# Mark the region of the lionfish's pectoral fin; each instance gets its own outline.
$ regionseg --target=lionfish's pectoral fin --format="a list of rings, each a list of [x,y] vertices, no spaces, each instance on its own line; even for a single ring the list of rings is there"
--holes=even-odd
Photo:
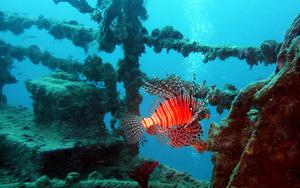
[[[169,141],[169,133],[167,129],[160,126],[157,126],[156,129],[156,137],[159,143],[163,144],[167,144]]]
[[[182,127],[186,128],[190,125],[194,123],[197,119],[198,115],[198,113],[194,114],[193,117]]]
[[[188,146],[192,146],[196,144],[201,140],[202,130],[201,125],[196,121],[195,121],[186,128],[185,128],[182,126],[178,126],[171,129],[169,129],[169,142],[172,147],[176,147]]]
[[[150,80],[144,80],[144,85],[142,86],[149,94],[153,95],[157,95],[162,98],[165,99],[172,98],[181,94],[182,92],[186,90],[186,89],[183,84],[179,77],[174,77],[167,80],[163,80],[154,82]]]

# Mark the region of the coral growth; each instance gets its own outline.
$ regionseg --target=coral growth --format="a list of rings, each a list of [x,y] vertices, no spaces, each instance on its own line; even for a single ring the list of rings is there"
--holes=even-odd
[[[64,180],[59,179],[55,178],[51,179],[51,178],[45,175],[41,176],[34,182],[29,182],[11,183],[3,185],[7,188],[23,187],[30,188],[42,187],[57,188],[63,188],[70,187],[74,188],[78,187],[83,188],[99,187],[108,188],[139,188],[140,186],[135,182],[127,180],[111,179],[104,179],[101,174],[96,171],[90,174],[87,179],[78,179],[81,174],[74,172],[69,173]],[[175,183],[171,182],[167,182],[161,181],[151,182],[149,187],[163,187],[167,188],[180,187],[205,188],[209,188],[209,183],[206,181],[197,181],[193,179],[186,177],[182,176],[182,174],[178,173],[167,168],[164,168],[164,171],[175,177],[177,176],[182,180]],[[187,179],[181,179],[182,177]]]
[[[35,45],[27,47],[13,46],[0,40],[0,102],[1,106],[0,121],[1,166],[6,168],[18,179],[10,180],[5,179],[5,183],[16,181],[32,181],[40,176],[35,182],[6,184],[5,187],[130,187],[138,187],[137,183],[129,180],[127,172],[135,163],[144,163],[130,176],[146,188],[150,172],[153,180],[149,183],[149,187],[208,187],[209,183],[196,181],[186,174],[177,172],[157,163],[148,163],[140,159],[136,160],[132,157],[138,155],[138,145],[129,146],[116,134],[108,134],[103,122],[104,113],[111,112],[113,116],[112,127],[123,113],[139,114],[139,106],[142,100],[139,90],[146,75],[140,71],[139,58],[145,51],[145,45],[153,48],[159,54],[163,49],[177,51],[185,57],[192,53],[203,53],[205,62],[232,57],[244,60],[251,66],[262,62],[266,65],[277,62],[277,73],[267,80],[256,82],[241,91],[229,84],[222,89],[181,81],[186,88],[193,88],[195,97],[203,99],[208,95],[208,102],[217,108],[218,113],[222,113],[224,109],[230,109],[229,116],[219,125],[211,124],[208,142],[198,146],[200,150],[209,150],[213,152],[214,169],[212,183],[212,187],[299,187],[300,162],[299,125],[300,109],[299,92],[300,64],[300,16],[297,17],[288,31],[282,44],[272,40],[266,40],[258,47],[212,46],[205,45],[185,39],[181,33],[169,25],[161,30],[155,28],[150,35],[141,22],[147,19],[147,12],[143,0],[98,0],[95,8],[90,6],[86,0],[52,0],[56,3],[67,2],[82,13],[88,13],[99,25],[98,29],[88,28],[74,20],[60,22],[48,19],[41,16],[37,19],[32,19],[16,14],[0,12],[0,31],[9,31],[18,36],[33,26],[45,30],[56,39],[67,39],[87,51],[90,43],[96,40],[100,50],[110,53],[114,51],[116,45],[122,45],[125,57],[119,61],[117,71],[110,63],[103,63],[101,57],[88,57],[83,63],[68,59],[57,58]],[[10,72],[13,59],[21,61],[26,58],[35,64],[41,63],[52,70],[59,69],[64,71],[26,82],[27,89],[32,93],[34,113],[24,108],[11,107],[4,105],[5,99],[1,92],[4,85],[17,82]],[[120,99],[116,87],[118,81],[124,83],[126,94],[124,101]],[[146,79],[154,84],[163,81],[168,82],[175,78],[171,77],[164,80],[154,79]],[[66,180],[50,179],[55,177],[64,178]],[[78,79],[83,74],[87,80]]]
[[[180,53],[185,57],[186,57],[191,53],[201,52],[204,56],[204,62],[214,61],[217,57],[223,60],[229,57],[235,57],[239,59],[245,59],[247,63],[251,66],[256,65],[260,62],[264,62],[267,64],[275,63],[277,54],[279,53],[280,44],[275,41],[266,41],[262,44],[260,48],[253,47],[249,47],[245,48],[239,47],[221,46],[215,47],[211,46],[203,45],[197,42],[192,42],[187,39],[184,39],[181,33],[170,26],[165,26],[162,30],[156,29],[152,30],[151,36],[146,36],[146,45],[153,47],[156,53],[160,53],[164,49],[168,51],[172,49]]]
[[[104,1],[98,2],[96,9],[93,13],[93,17],[99,19],[98,21],[101,25],[98,38],[99,48],[108,52],[112,52],[116,45],[123,44],[125,54],[125,58],[119,62],[119,81],[123,81],[127,92],[125,101],[126,107],[128,112],[138,113],[138,106],[141,101],[141,97],[138,93],[138,89],[142,84],[141,80],[143,76],[139,69],[139,57],[145,50],[144,44],[155,47],[155,51],[160,52],[163,48],[176,50],[185,56],[192,52],[200,52],[205,54],[207,60],[213,60],[217,57],[223,59],[233,56],[242,59],[246,59],[251,66],[255,65],[259,61],[264,61],[267,63],[274,63],[274,57],[277,53],[279,44],[274,41],[267,41],[261,45],[261,48],[249,47],[245,48],[231,47],[214,47],[202,45],[195,42],[191,43],[186,39],[184,39],[182,34],[169,26],[160,31],[157,29],[153,31],[151,37],[142,25],[141,20],[147,19],[147,13],[143,5],[143,1],[131,1],[120,0],[116,1]],[[10,15],[2,13],[2,30],[10,29],[8,19],[15,19],[20,21],[37,25],[41,29],[45,29],[57,39],[66,38],[72,40],[75,45],[79,45],[85,48],[87,44],[96,39],[95,30],[82,27],[75,22],[65,22],[61,23],[49,20],[41,17],[37,20],[32,20],[16,15]],[[130,80],[131,76],[125,76],[133,73],[137,79]],[[67,65],[62,61],[61,67],[67,70]],[[32,58],[36,62],[42,58]],[[51,64],[58,66],[55,62]],[[223,108],[219,108],[220,113]],[[80,38],[73,36],[79,36]],[[46,60],[42,59],[42,62]]]
[[[136,51],[132,55],[136,56],[144,52],[144,44],[154,48],[154,51],[158,53],[164,48],[168,51],[172,49],[179,52],[185,57],[192,53],[202,53],[205,57],[204,62],[213,61],[218,57],[223,60],[229,57],[235,57],[239,59],[245,59],[250,66],[256,65],[260,62],[267,64],[275,63],[276,57],[279,51],[281,44],[275,41],[267,40],[262,43],[260,47],[253,47],[215,46],[203,45],[197,42],[192,42],[184,38],[182,34],[169,25],[161,30],[157,29],[152,30],[151,37],[142,25],[141,20],[147,19],[147,13],[142,0],[136,0],[132,1],[126,0],[109,0],[107,1],[99,1],[96,8],[88,8],[89,12],[94,20],[99,23],[101,27],[98,32],[94,29],[85,27],[79,24],[75,21],[63,22],[59,22],[47,19],[41,16],[37,19],[31,19],[15,14],[10,14],[1,12],[0,19],[0,31],[8,30],[17,35],[23,33],[24,30],[36,25],[38,29],[44,29],[57,39],[61,39],[66,38],[72,41],[74,45],[79,46],[87,50],[88,44],[97,39],[99,45],[99,49],[110,53],[114,51],[116,45],[126,44],[131,48],[124,48],[125,52],[129,49]],[[86,1],[68,0],[53,0],[57,2],[68,2],[76,8],[81,6],[85,7]],[[134,43],[134,46],[129,45]]]
[[[126,112],[138,114],[139,112],[139,105],[142,100],[142,98],[138,91],[142,84],[141,80],[143,75],[139,69],[139,56],[143,53],[145,49],[143,41],[145,30],[140,21],[147,18],[147,12],[143,5],[143,0],[113,0],[105,2],[98,3],[97,7],[103,12],[103,18],[101,21],[101,26],[98,39],[99,49],[108,52],[112,52],[117,44],[123,44],[125,58],[118,62],[119,67],[118,74],[118,80],[124,82],[124,86],[126,91],[126,100],[125,98]]]
[[[47,67],[52,70],[58,69],[71,73],[75,73],[82,72],[82,64],[76,61],[69,59],[65,59],[59,58],[52,56],[49,52],[45,51],[44,52],[40,50],[38,46],[34,45],[28,46],[30,47],[13,46],[4,42],[4,41],[0,40],[0,55],[5,57],[8,58],[17,59],[15,60],[21,61],[25,59],[25,58],[29,58],[32,63],[37,64],[41,63],[43,65]]]
[[[54,4],[57,4],[61,2],[68,2],[70,4],[80,12],[83,13],[92,13],[94,10],[95,9],[91,7],[86,0],[52,0],[56,3]]]
[[[7,172],[2,168],[0,170],[0,179],[1,187],[17,187],[21,186],[30,187],[42,187],[46,185],[53,188],[72,187],[80,186],[83,187],[107,187],[111,188],[118,187],[139,187],[137,182],[130,179],[127,174],[133,167],[145,162],[144,159],[132,156],[127,145],[119,138],[108,134],[104,135],[99,135],[99,126],[80,127],[72,124],[53,124],[45,126],[35,123],[32,111],[21,107],[13,107],[5,106],[0,109],[0,143],[1,147],[0,158],[3,159],[0,166],[5,168]],[[184,187],[209,187],[209,181],[200,181],[193,179],[190,175],[173,170],[161,164],[156,169],[151,175],[150,187],[174,187],[174,185]]]
[[[91,29],[79,24],[75,21],[65,22],[58,22],[47,19],[41,16],[37,19],[32,19],[21,16],[17,14],[11,14],[0,12],[0,31],[4,31],[8,30],[17,35],[24,33],[24,30],[32,27],[33,26],[37,26],[38,29],[43,29],[47,30],[50,35],[57,39],[62,39],[66,38],[72,41],[74,45],[81,47],[87,51],[88,44],[92,42],[96,37],[96,33]]]
[[[134,49],[140,49],[139,45],[143,48],[143,30],[145,30],[142,25],[140,20],[145,20],[147,17],[147,12],[143,4],[143,0],[110,0],[106,1],[98,2],[97,9],[99,9],[99,14],[102,14],[101,26],[98,40],[99,44],[99,48],[107,52],[112,52],[116,45],[126,43],[127,40],[132,41],[135,37]]]
[[[285,35],[283,44],[281,46],[280,50],[278,54],[277,63],[277,68],[276,72],[277,72],[282,68],[285,63],[286,60],[290,58],[288,55],[287,50],[288,48],[291,44],[294,39],[295,38],[300,35],[300,15],[297,16],[297,17],[292,24],[292,25],[288,30]],[[294,53],[293,55],[295,55]],[[292,57],[293,59],[293,56]]]
[[[300,173],[300,165],[299,160],[300,154],[299,135],[300,115],[300,101],[299,97],[300,69],[299,70],[300,58],[299,50],[300,44],[300,33],[290,31],[299,31],[299,19],[298,17],[287,34],[281,50],[286,55],[279,55],[278,60],[282,65],[277,74],[273,75],[270,79],[252,84],[240,93],[234,101],[228,116],[224,122],[222,122],[220,127],[213,124],[211,126],[209,135],[209,149],[215,152],[213,158],[214,166],[212,185],[214,187],[299,187],[300,183],[299,175]]]
[[[95,56],[93,57],[89,56],[85,59],[83,67],[83,73],[84,75],[89,81],[100,82],[104,80],[104,68],[101,57]]]
[[[142,101],[142,97],[139,93],[139,89],[142,84],[142,79],[144,75],[139,69],[139,65],[138,58],[137,58],[133,56],[128,56],[123,59],[123,60],[119,61],[118,66],[119,64],[118,75],[118,80],[124,82],[124,86],[126,91],[126,97],[125,101],[126,107],[126,111],[130,113],[139,114],[139,105]]]
[[[107,106],[107,110],[111,112],[113,118],[120,118],[121,112],[123,111],[123,107],[121,106],[121,102],[119,98],[119,95],[117,91],[117,82],[118,76],[116,71],[111,64],[107,63],[103,63],[101,58],[96,56],[92,57],[88,56],[85,61],[83,67],[83,73],[89,81],[95,82],[99,84],[104,82],[105,91],[105,95],[107,99],[109,105]],[[111,126],[113,129],[116,122],[115,123],[114,119],[112,122],[111,120]]]
[[[57,120],[74,124],[87,125],[104,124],[102,119],[106,111],[106,98],[104,93],[104,89],[97,88],[94,86],[81,81],[73,75],[68,74],[60,72],[35,80],[26,81],[26,86],[28,90],[32,95],[33,101],[33,108],[35,115],[36,122],[48,123]]]
[[[0,106],[6,103],[6,97],[2,94],[2,90],[4,85],[9,84],[15,83],[18,81],[11,75],[10,70],[12,66],[12,60],[9,58],[8,57],[6,58],[2,56],[0,56]]]

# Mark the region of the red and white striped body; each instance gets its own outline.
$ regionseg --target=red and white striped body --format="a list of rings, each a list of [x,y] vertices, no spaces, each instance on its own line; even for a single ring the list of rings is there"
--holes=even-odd
[[[186,87],[183,82],[181,82],[179,78],[175,77],[167,81],[158,81],[157,83],[145,82],[144,89],[150,94],[158,96],[162,99],[165,99],[156,109],[150,117],[145,118],[134,115],[129,115],[122,120],[122,125],[125,135],[127,143],[137,144],[141,139],[145,131],[149,134],[157,136],[159,140],[163,141],[163,143],[169,143],[172,147],[193,146],[200,152],[201,152],[207,148],[207,144],[201,141],[201,136],[203,132],[200,124],[198,121],[204,118],[203,115],[208,119],[209,115],[206,111],[206,103],[198,102],[194,95],[194,93],[190,87]],[[203,101],[207,101],[207,97],[203,100]]]
[[[161,103],[152,115],[148,118],[144,118],[142,119],[142,123],[146,129],[148,129],[152,126],[154,125],[158,125],[164,128],[168,129],[173,126],[177,126],[184,125],[189,122],[194,115],[193,113],[193,109],[195,109],[197,104],[197,102],[195,98],[188,95],[180,95],[169,99],[167,99]]]

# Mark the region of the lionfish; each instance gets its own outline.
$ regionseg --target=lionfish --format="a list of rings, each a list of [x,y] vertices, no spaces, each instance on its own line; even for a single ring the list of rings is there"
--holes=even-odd
[[[204,100],[200,101],[194,97],[194,93],[192,88],[188,88],[181,83],[179,78],[176,77],[167,81],[161,81],[156,84],[145,81],[143,88],[150,94],[159,96],[162,100],[162,101],[152,114],[148,117],[142,117],[134,115],[127,115],[122,121],[122,125],[127,142],[131,144],[138,143],[143,136],[145,131],[149,134],[158,136],[166,139],[172,147],[192,146],[199,152],[203,152],[207,146],[201,139],[201,136],[203,132],[201,126],[198,121],[204,118],[209,118],[209,113],[206,106],[208,95]]]

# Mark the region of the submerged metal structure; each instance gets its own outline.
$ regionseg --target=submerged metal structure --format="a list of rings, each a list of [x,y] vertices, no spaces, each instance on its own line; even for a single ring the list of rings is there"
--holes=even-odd
[[[17,36],[34,25],[41,30],[45,30],[56,39],[68,39],[75,45],[87,51],[90,43],[96,41],[100,50],[111,54],[117,45],[123,45],[124,58],[119,60],[117,70],[109,63],[103,63],[101,57],[90,56],[83,62],[68,59],[58,58],[34,45],[29,47],[15,46],[0,40],[0,97],[2,126],[0,126],[0,143],[3,147],[0,151],[0,158],[7,162],[1,166],[15,164],[17,181],[32,181],[42,174],[62,178],[70,171],[79,171],[86,180],[81,185],[105,186],[109,179],[119,179],[107,187],[125,186],[134,188],[137,184],[130,182],[125,172],[138,161],[144,159],[133,159],[138,153],[138,145],[127,145],[122,139],[122,131],[114,126],[124,113],[139,114],[139,106],[143,100],[139,90],[145,79],[154,84],[159,83],[160,79],[149,77],[139,69],[139,58],[145,51],[145,46],[151,47],[158,54],[164,49],[177,51],[185,57],[192,53],[200,53],[204,55],[204,64],[219,58],[223,60],[229,57],[245,60],[250,67],[262,62],[266,65],[277,63],[277,68],[269,79],[251,84],[245,90],[239,91],[229,84],[222,88],[218,88],[212,91],[204,87],[181,80],[185,84],[200,88],[205,92],[196,97],[203,98],[209,91],[211,96],[209,103],[217,108],[218,113],[222,113],[224,109],[230,109],[228,117],[220,125],[211,124],[208,142],[208,150],[213,152],[214,171],[211,187],[275,186],[279,185],[293,187],[300,185],[300,165],[298,159],[300,155],[300,146],[298,142],[300,138],[299,79],[299,38],[300,32],[298,16],[281,43],[268,39],[258,47],[210,46],[190,41],[171,26],[166,26],[162,30],[156,29],[150,32],[142,24],[147,18],[147,11],[142,0],[98,0],[96,8],[91,6],[85,0],[53,0],[54,3],[69,3],[81,13],[90,15],[92,20],[99,24],[98,28],[89,28],[73,20],[66,22],[48,19],[42,16],[32,19],[16,14],[0,12],[0,31],[10,31]],[[33,113],[28,110],[6,106],[6,98],[2,93],[3,85],[17,82],[10,72],[13,60],[20,61],[27,57],[33,64],[41,64],[57,72],[42,78],[27,81],[26,85],[34,100]],[[207,187],[209,183],[198,181],[160,165],[160,172],[154,175],[157,180],[154,185],[171,186],[175,183],[190,186]],[[103,122],[104,114],[112,113],[111,126],[114,130],[112,134],[108,134]],[[45,182],[54,186],[55,182],[47,177],[42,177],[33,183],[26,183],[29,188]],[[87,177],[91,170],[100,170],[103,177],[95,176],[97,180],[91,183]],[[119,96],[116,86],[118,82],[124,84],[126,95],[124,99]],[[76,178],[71,183],[80,184],[77,173],[60,184],[70,184],[70,180]],[[18,119],[26,115],[26,125],[20,126]],[[54,137],[58,139],[56,147],[45,141],[49,139],[56,143]],[[46,135],[38,139],[35,137],[39,131]],[[16,138],[11,130],[15,131],[21,136]],[[48,137],[49,131],[53,131],[53,137]],[[102,88],[94,86],[103,82]],[[19,161],[12,160],[15,156],[19,157]],[[84,75],[86,79],[81,79],[79,75]],[[23,156],[20,151],[29,154]],[[6,184],[13,187],[17,184]],[[48,129],[45,125],[52,125]],[[115,169],[122,169],[117,173]],[[62,161],[56,158],[67,159]],[[61,168],[52,168],[57,165]]]

